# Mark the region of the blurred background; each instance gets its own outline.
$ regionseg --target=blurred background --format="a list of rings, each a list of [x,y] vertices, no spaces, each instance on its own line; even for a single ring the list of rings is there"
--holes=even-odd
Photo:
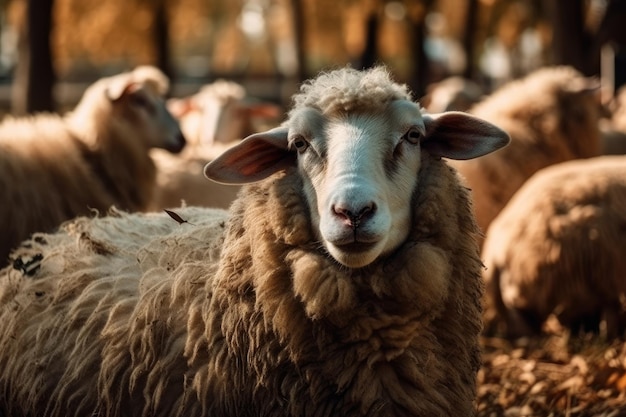
[[[74,106],[86,86],[97,78],[126,70],[140,64],[155,64],[172,78],[172,95],[185,95],[218,78],[226,78],[243,83],[249,94],[282,103],[292,94],[298,83],[322,70],[347,64],[360,68],[379,63],[386,63],[399,81],[408,83],[418,99],[425,93],[428,85],[451,75],[461,75],[477,82],[487,91],[542,66],[557,64],[572,65],[584,74],[601,76],[609,95],[625,82],[626,0],[110,0],[0,0],[0,111],[18,114],[49,110],[58,111]]]

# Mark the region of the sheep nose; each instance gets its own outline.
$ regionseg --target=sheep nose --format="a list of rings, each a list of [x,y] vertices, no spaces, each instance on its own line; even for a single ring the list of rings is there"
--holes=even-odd
[[[360,207],[355,208],[351,207],[347,204],[333,204],[331,208],[333,213],[343,221],[346,225],[355,229],[359,227],[361,223],[372,217],[376,211],[376,204],[373,202],[369,202]]]

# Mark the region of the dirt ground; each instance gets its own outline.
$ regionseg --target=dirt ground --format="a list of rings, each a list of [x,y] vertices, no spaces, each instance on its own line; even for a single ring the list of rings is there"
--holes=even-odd
[[[626,343],[622,340],[608,340],[596,335],[585,335],[573,336],[561,331],[561,333],[509,341],[494,337],[482,339],[484,365],[478,374],[478,417],[485,417],[592,417],[611,417],[626,416]]]

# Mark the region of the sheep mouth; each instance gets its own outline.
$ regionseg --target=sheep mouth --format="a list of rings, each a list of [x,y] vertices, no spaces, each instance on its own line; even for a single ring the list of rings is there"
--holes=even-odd
[[[341,251],[347,253],[359,253],[368,252],[376,246],[376,243],[369,242],[362,242],[354,241],[354,242],[343,244],[336,244],[335,246]]]
[[[187,142],[185,137],[181,134],[175,138],[175,142],[174,143],[167,146],[166,145],[166,150],[174,154],[180,153],[185,147]]]

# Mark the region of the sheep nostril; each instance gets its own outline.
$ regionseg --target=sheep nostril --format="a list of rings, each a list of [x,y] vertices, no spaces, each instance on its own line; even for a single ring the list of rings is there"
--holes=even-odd
[[[357,211],[350,210],[350,209],[340,205],[332,205],[331,209],[333,213],[339,217],[345,224],[351,227],[356,228],[364,221],[371,217],[375,213],[376,209],[376,204],[372,202],[361,208]]]

